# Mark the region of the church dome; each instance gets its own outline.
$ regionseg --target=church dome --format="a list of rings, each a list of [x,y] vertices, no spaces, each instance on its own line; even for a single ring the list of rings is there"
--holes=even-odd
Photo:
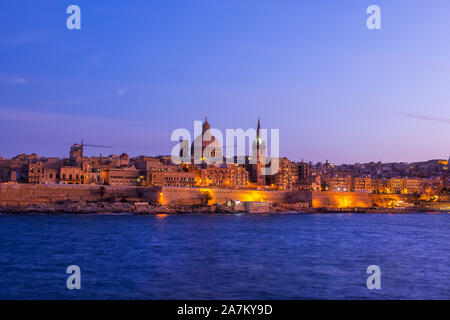
[[[194,161],[198,163],[200,162],[204,162],[208,164],[212,164],[223,161],[223,156],[222,147],[216,137],[211,134],[210,129],[210,125],[206,118],[203,124],[202,129],[202,134],[195,138],[191,145],[191,154]],[[196,148],[201,146],[201,150],[196,150]]]

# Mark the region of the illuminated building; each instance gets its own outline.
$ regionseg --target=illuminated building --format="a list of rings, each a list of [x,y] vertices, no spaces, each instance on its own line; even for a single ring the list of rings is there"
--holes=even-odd
[[[371,192],[372,188],[372,179],[369,177],[354,177],[353,180],[353,185],[352,190],[355,192]]]
[[[223,156],[222,147],[216,137],[211,134],[211,129],[206,117],[204,122],[202,126],[202,134],[196,137],[192,143],[191,147],[191,151],[192,163],[196,164],[200,164],[200,163],[204,165],[217,163],[217,162],[221,163],[223,160]]]
[[[145,179],[140,170],[136,169],[133,165],[133,167],[121,168],[110,168],[103,171],[105,183],[109,185],[122,185],[133,186],[140,185],[141,180]]]
[[[257,164],[256,171],[257,181],[256,181],[258,185],[265,185],[266,183],[265,178],[262,174],[262,163],[265,163],[264,158],[266,156],[265,151],[265,143],[262,139],[261,134],[261,129],[260,118],[258,117],[257,131],[256,142],[256,152]]]
[[[404,180],[400,178],[391,178],[389,181],[389,187],[388,187],[390,191],[389,193],[398,194],[403,192],[404,188]]]
[[[294,188],[298,188],[298,165],[292,162],[288,159],[284,157],[285,158],[279,158],[279,164],[278,173],[271,175],[267,178],[269,185],[278,190],[293,190]]]
[[[263,169],[269,164],[266,164],[266,142],[262,139],[260,118],[258,117],[257,129],[256,138],[252,145],[252,149],[251,156],[247,156],[245,160],[245,168],[249,173],[249,177],[250,181],[258,186],[263,186],[267,185],[267,180],[270,175],[263,174]]]
[[[206,168],[199,170],[198,185],[205,187],[210,187],[229,188],[240,189],[247,188],[249,180],[249,174],[244,167],[232,164],[233,165],[209,166]]]
[[[326,180],[329,186],[329,190],[327,191],[342,192],[350,192],[352,188],[352,180],[351,176],[335,176],[333,177],[327,178]]]
[[[182,170],[181,166],[169,165],[165,166],[161,165],[151,168],[147,173],[147,184],[158,186],[186,187],[194,187],[196,184],[196,172],[187,172]]]
[[[84,182],[84,174],[81,168],[82,167],[70,166],[62,166],[60,170],[60,184],[83,184]]]

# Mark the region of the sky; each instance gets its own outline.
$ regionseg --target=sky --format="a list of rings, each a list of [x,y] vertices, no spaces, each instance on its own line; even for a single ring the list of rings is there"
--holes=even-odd
[[[211,127],[221,129],[256,128],[258,115],[263,128],[280,130],[280,154],[296,161],[351,163],[376,161],[391,162],[409,162],[450,157],[450,2],[446,0],[341,0],[168,0],[162,1],[78,0],[28,1],[0,1],[0,156],[9,158],[21,153],[36,153],[43,156],[67,157],[71,145],[84,139],[85,143],[114,146],[110,149],[86,148],[85,155],[93,155],[125,152],[132,156],[170,154],[175,143],[170,140],[173,129],[185,128],[193,132],[194,121],[207,117]],[[67,6],[75,4],[81,8],[81,30],[70,30],[66,28]],[[381,30],[368,30],[366,7],[376,3],[381,9]]]

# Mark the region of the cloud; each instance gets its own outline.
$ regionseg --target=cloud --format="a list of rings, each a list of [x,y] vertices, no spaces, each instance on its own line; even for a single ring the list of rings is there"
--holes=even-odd
[[[439,117],[435,117],[423,115],[418,114],[414,113],[398,112],[399,115],[410,118],[422,120],[433,121],[441,122],[446,123],[450,123],[450,118]]]
[[[119,96],[123,96],[125,94],[130,90],[126,88],[122,88],[124,89],[119,89],[117,93],[118,93]]]
[[[0,46],[14,46],[26,44],[34,42],[42,38],[40,37],[42,36],[35,34],[25,34],[21,35],[18,35],[3,39],[0,42]]]
[[[26,78],[19,76],[10,75],[0,74],[0,82],[4,83],[13,84],[24,84],[28,82],[28,81]]]
[[[23,84],[27,82],[28,81],[24,78],[20,77],[13,79],[14,82],[19,84]]]

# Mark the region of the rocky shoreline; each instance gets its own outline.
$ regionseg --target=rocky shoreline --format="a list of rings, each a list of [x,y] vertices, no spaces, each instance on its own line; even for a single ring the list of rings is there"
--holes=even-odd
[[[33,213],[62,214],[107,214],[120,213],[143,214],[169,214],[192,213],[227,213],[232,214],[241,212],[224,205],[166,205],[143,203],[115,202],[83,202],[40,203],[17,206],[0,206],[0,212],[5,213]],[[271,212],[287,212],[300,211],[298,206],[295,205],[271,206]]]
[[[67,201],[56,203],[38,203],[27,205],[16,205],[18,206],[8,205],[0,206],[0,212],[5,213],[36,213],[59,214],[110,214],[119,213],[142,214],[170,214],[193,213],[211,213],[232,214],[242,212],[223,205],[167,205],[143,203],[119,202],[90,202],[82,201],[78,202]],[[375,209],[371,208],[348,208],[344,209],[334,208],[307,208],[294,204],[272,204],[269,211],[273,213],[302,212],[300,213],[401,213],[424,212],[441,212],[443,211],[416,209],[397,209],[379,208]]]

